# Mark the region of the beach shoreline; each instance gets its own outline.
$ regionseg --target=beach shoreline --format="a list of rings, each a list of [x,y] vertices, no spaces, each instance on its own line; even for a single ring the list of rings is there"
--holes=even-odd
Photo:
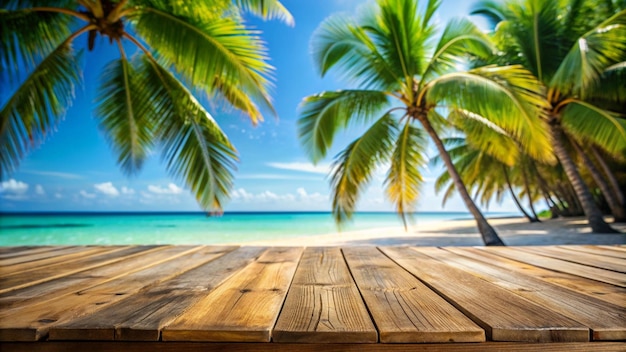
[[[456,220],[434,221],[411,226],[406,232],[403,227],[388,227],[363,230],[330,233],[321,235],[306,236],[291,238],[233,243],[234,244],[250,246],[343,246],[364,245],[387,246],[403,245],[420,246],[482,246],[483,242],[473,219],[460,219]],[[591,228],[587,225],[584,217],[548,219],[538,223],[531,223],[523,217],[494,217],[487,220],[494,227],[506,245],[515,246],[550,245],[580,245],[584,244],[603,245],[613,245],[626,244],[626,233],[618,234],[597,234],[591,233]],[[622,232],[626,232],[626,223],[610,223],[614,228]]]

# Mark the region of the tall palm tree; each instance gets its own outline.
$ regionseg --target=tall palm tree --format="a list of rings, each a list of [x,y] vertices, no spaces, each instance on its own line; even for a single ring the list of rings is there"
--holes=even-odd
[[[249,29],[243,24],[242,13],[249,12],[267,18],[279,18],[290,24],[293,18],[278,0],[201,0],[191,2],[157,0],[3,0],[0,12],[0,56],[2,85],[12,92],[0,109],[0,176],[4,177],[15,170],[23,157],[53,131],[72,101],[82,78],[80,53],[73,49],[77,40],[83,37],[90,52],[96,45],[111,45],[119,50],[119,57],[108,64],[102,73],[95,115],[104,134],[112,146],[122,170],[128,174],[137,173],[152,147],[160,147],[170,172],[184,181],[204,209],[219,211],[231,187],[237,153],[235,149],[213,118],[197,100],[193,92],[207,94],[210,99],[218,99],[247,114],[254,123],[262,119],[261,109],[272,109],[268,91],[271,67],[267,62],[266,50],[256,30]],[[108,42],[96,41],[98,37],[108,38]],[[128,50],[129,45],[134,45],[134,52]],[[91,69],[88,56],[86,69]]]
[[[451,21],[439,36],[432,19],[441,2],[437,0],[428,0],[424,12],[418,13],[416,0],[378,0],[377,4],[357,18],[332,17],[321,23],[312,40],[314,60],[323,76],[335,67],[350,83],[360,88],[324,92],[307,97],[302,102],[299,129],[302,142],[314,163],[325,157],[337,132],[353,124],[364,124],[368,129],[336,157],[332,177],[333,211],[338,222],[351,216],[359,196],[378,165],[389,164],[386,182],[386,193],[403,219],[414,209],[423,180],[420,168],[426,161],[427,136],[434,143],[450,174],[461,197],[476,220],[485,245],[502,245],[502,241],[470,197],[439,136],[447,123],[440,111],[445,108],[463,109],[476,119],[497,125],[519,141],[531,155],[544,159],[551,157],[551,148],[544,124],[538,117],[545,106],[540,85],[527,71],[518,66],[506,67],[482,67],[466,71],[455,70],[465,55],[488,56],[492,54],[492,48],[487,37],[469,21],[463,19]]]
[[[609,67],[626,60],[626,9],[615,13],[615,5],[610,1],[603,2],[579,0],[549,1],[539,0],[509,0],[504,3],[489,0],[478,3],[474,13],[483,14],[493,22],[497,44],[503,54],[499,62],[510,64],[521,64],[533,73],[547,88],[547,98],[550,104],[546,115],[550,130],[554,151],[575,190],[593,232],[616,232],[605,221],[580,173],[565,146],[565,139],[570,138],[586,144],[598,145],[611,154],[622,155],[626,150],[626,121],[613,112],[593,103],[593,95],[601,93],[593,85]]]

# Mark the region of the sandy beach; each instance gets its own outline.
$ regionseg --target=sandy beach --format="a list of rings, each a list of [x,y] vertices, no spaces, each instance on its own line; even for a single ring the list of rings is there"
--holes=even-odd
[[[429,246],[483,246],[482,241],[474,220],[454,220],[442,222],[432,222],[414,225],[407,232],[401,227],[385,228],[337,233],[288,239],[248,242],[243,245],[303,246],[366,245],[406,245]],[[523,217],[489,219],[490,224],[496,229],[505,244],[513,246],[544,245],[573,245],[586,244],[605,245],[626,244],[626,234],[594,234],[584,218],[551,219],[536,223],[530,223]],[[610,223],[614,228],[626,233],[626,223]]]

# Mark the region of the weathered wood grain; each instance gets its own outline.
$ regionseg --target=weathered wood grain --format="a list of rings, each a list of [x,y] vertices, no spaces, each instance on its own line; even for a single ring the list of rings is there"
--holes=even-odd
[[[50,339],[87,340],[91,339],[100,340],[114,340],[158,341],[160,337],[160,329],[165,325],[180,315],[194,303],[262,253],[263,249],[256,247],[246,247],[235,250],[237,247],[209,247],[205,252],[208,262],[169,280],[161,282],[126,299],[111,305],[95,313],[53,328],[50,333]]]
[[[529,300],[538,305],[559,313],[585,325],[592,330],[593,340],[626,340],[626,309],[578,293],[524,274],[510,272],[494,266],[462,256],[453,256],[447,251],[436,248],[412,248],[415,250],[447,264],[463,269],[484,280],[494,284]]]
[[[489,337],[495,341],[552,342],[576,342],[589,341],[590,331],[584,325],[562,315],[535,304],[521,297],[466,272],[419,253],[408,247],[386,247],[382,249],[389,257],[426,283],[431,288],[485,329]]]
[[[252,342],[270,342],[271,331],[275,323],[292,279],[302,252],[302,248],[286,248],[272,247],[262,254],[259,258],[231,277],[225,282],[192,306],[183,314],[162,330],[162,340],[167,341],[229,341]]]
[[[571,245],[565,246],[557,246],[558,248],[562,248],[574,251],[578,251],[587,253],[594,254],[606,257],[613,257],[622,259],[626,260],[626,252],[612,250],[611,248],[604,248],[599,246],[585,245],[579,245],[575,246]]]
[[[60,249],[67,248],[67,246],[13,246],[11,247],[0,247],[0,259],[13,258],[13,257],[22,256],[43,252],[56,250]]]
[[[276,325],[272,333],[272,338],[274,342],[327,343],[377,343],[378,335],[363,301],[347,267],[340,249],[335,247],[320,248],[307,248],[302,257]]]
[[[566,261],[593,267],[610,270],[623,273],[626,272],[626,259],[622,259],[608,256],[572,251],[567,249],[555,247],[522,247],[518,249],[532,253],[546,256]]]
[[[36,341],[46,336],[50,327],[68,322],[81,316],[92,313],[108,305],[125,298],[150,285],[168,279],[203,263],[205,258],[203,255],[193,255],[203,247],[180,246],[167,248],[157,253],[161,256],[160,260],[155,260],[152,266],[118,278],[112,281],[38,304],[35,304],[5,312],[0,313],[0,341]]]
[[[46,265],[65,260],[62,258],[69,259],[73,257],[101,251],[111,250],[113,248],[78,246],[74,246],[70,247],[59,248],[58,250],[34,253],[29,255],[13,257],[0,260],[0,267],[2,267],[6,270],[12,272],[17,272],[38,266]]]
[[[353,247],[343,249],[346,260],[362,295],[369,309],[379,331],[380,341],[386,343],[419,342],[480,342],[485,340],[485,332],[473,322],[410,274],[373,247]]]
[[[0,281],[0,294],[14,290],[30,286],[48,281],[111,263],[123,259],[118,254],[127,247],[100,247],[84,256],[65,261],[62,261],[55,264],[37,268],[32,270],[24,271],[6,275]]]
[[[211,352],[315,352],[323,351],[328,352],[538,352],[566,352],[622,352],[626,350],[626,343],[622,342],[566,343],[522,343],[500,342],[472,343],[436,344],[323,344],[253,343],[213,343],[191,342],[125,342],[121,341],[109,342],[64,342],[55,341],[51,342],[31,343],[14,343],[0,342],[0,350],[4,352],[61,352],[74,351],[107,352],[132,351],[141,352],[194,352],[198,351]]]
[[[479,250],[475,248],[445,247],[446,251],[471,258],[477,260],[502,268],[510,272],[524,274],[586,295],[618,306],[622,308],[626,308],[626,289],[621,287],[565,273],[557,272],[535,266],[496,255],[488,251]]]
[[[150,254],[167,248],[163,246],[159,247],[151,246],[132,246],[113,252],[109,252],[96,259],[101,260],[111,259],[102,265],[85,271],[80,271],[73,274],[37,284],[5,292],[0,294],[0,311],[5,311],[29,304],[36,303],[41,303],[51,299],[55,299],[62,295],[86,289],[113,279],[117,277],[126,275],[131,272],[153,265],[153,256]]]
[[[502,247],[498,248],[492,247],[489,252],[512,259],[555,271],[567,273],[623,287],[626,287],[626,274],[616,272],[565,261],[553,258],[518,250],[514,248],[508,248]],[[480,247],[475,247],[481,250],[485,250]]]

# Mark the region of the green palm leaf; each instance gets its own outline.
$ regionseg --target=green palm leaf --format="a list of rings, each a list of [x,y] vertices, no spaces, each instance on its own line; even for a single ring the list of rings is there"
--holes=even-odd
[[[325,20],[314,32],[311,43],[313,59],[323,77],[331,68],[336,68],[345,79],[371,89],[382,88],[396,88],[401,86],[403,76],[401,70],[390,64],[381,52],[373,39],[369,37],[364,27],[358,25],[353,19],[343,16],[334,16]]]
[[[275,0],[234,0],[237,7],[266,19],[273,19],[275,18],[280,20],[291,26],[295,23],[292,15],[279,1]]]
[[[137,69],[138,75],[146,79],[146,94],[152,97],[151,101],[156,115],[154,129],[159,142],[163,149],[163,155],[169,171],[174,175],[181,178],[192,191],[200,205],[205,209],[220,211],[229,191],[232,187],[232,171],[235,167],[236,151],[212,117],[183,85],[180,81],[165,69],[152,61],[144,59]]]
[[[136,68],[123,58],[112,62],[103,70],[102,81],[96,101],[97,106],[96,115],[101,128],[118,156],[118,162],[126,173],[133,174],[139,170],[151,147],[154,136],[154,123],[153,119],[157,117],[153,110],[153,104],[148,85],[153,82],[146,82],[145,77],[139,77]]]
[[[462,109],[478,115],[501,128],[513,137],[528,154],[537,160],[549,162],[554,162],[550,140],[544,120],[545,114],[545,108],[549,106],[543,96],[543,88],[529,72],[518,66],[509,66],[503,67],[487,66],[464,72],[448,74],[431,81],[427,87],[426,102],[446,102],[451,109]]]
[[[455,110],[450,113],[449,118],[454,126],[465,132],[467,144],[475,149],[480,150],[509,166],[513,166],[518,159],[519,155],[519,147],[507,133],[498,127],[480,117],[463,110]]]
[[[17,166],[21,158],[32,148],[42,142],[58,123],[74,97],[75,87],[80,84],[82,76],[77,57],[69,44],[69,42],[60,46],[53,51],[36,67],[7,101],[0,112],[0,168],[2,176],[13,171]]]
[[[456,19],[448,23],[422,76],[420,87],[430,79],[454,69],[461,63],[461,59],[467,55],[471,55],[482,58],[489,57],[494,49],[488,37],[477,27],[473,23],[466,19]]]
[[[70,34],[69,28],[73,20],[71,16],[55,13],[39,13],[26,9],[11,11],[0,9],[0,58],[1,76],[8,78],[10,83],[15,79],[14,75],[18,72],[21,64],[28,71],[34,69],[38,63],[61,44]]]
[[[580,140],[582,142],[591,142],[599,146],[608,152],[615,155],[626,155],[626,120],[618,117],[605,110],[591,104],[581,101],[573,101],[566,106],[562,111],[562,125],[569,135]]]
[[[364,90],[342,90],[331,92],[325,92],[305,98],[301,104],[301,115],[298,121],[298,130],[301,141],[312,160],[316,162],[323,158],[332,144],[335,135],[339,129],[347,127],[349,122],[356,121],[366,122],[381,111],[387,103],[387,97],[383,92]]]
[[[369,182],[373,173],[382,160],[387,159],[397,130],[396,124],[390,115],[384,115],[361,136],[354,141],[336,157],[333,166],[333,172],[331,181],[333,201],[333,213],[337,222],[341,223],[351,218],[360,194]]]
[[[578,39],[560,65],[558,70],[550,83],[551,87],[557,88],[563,92],[588,94],[584,91],[598,79],[604,70],[611,65],[624,61],[626,57],[626,9],[616,14]]]
[[[424,180],[419,168],[426,164],[427,134],[422,129],[412,126],[408,121],[399,133],[391,158],[390,168],[385,183],[388,197],[396,206],[396,210],[400,215],[406,228],[407,224],[406,220],[406,216],[414,211],[415,202],[418,200],[420,188]]]
[[[266,61],[266,51],[257,33],[246,28],[232,18],[226,17],[213,20],[209,22],[202,22],[198,19],[178,17],[156,8],[143,7],[132,19],[138,33],[149,45],[159,48],[159,54],[174,66],[177,71],[194,86],[198,85],[206,88],[207,93],[213,94],[216,89],[220,89],[219,83],[228,82],[236,82],[253,100],[272,110],[267,92],[268,76],[272,69]],[[228,101],[239,101],[242,97],[229,95],[234,89],[227,89],[220,91]],[[253,118],[258,115],[258,110],[246,111]]]

